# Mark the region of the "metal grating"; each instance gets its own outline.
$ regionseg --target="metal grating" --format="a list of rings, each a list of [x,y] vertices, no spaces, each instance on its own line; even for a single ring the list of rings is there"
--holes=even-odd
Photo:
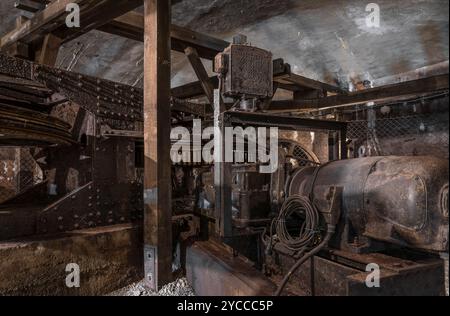
[[[348,124],[348,138],[352,140],[355,144],[368,143],[375,144],[385,139],[401,138],[405,137],[426,136],[432,134],[436,141],[440,146],[448,148],[449,144],[448,117],[448,112],[440,116],[435,114],[431,115],[422,114],[388,118],[377,119],[372,121],[364,120],[353,121]]]

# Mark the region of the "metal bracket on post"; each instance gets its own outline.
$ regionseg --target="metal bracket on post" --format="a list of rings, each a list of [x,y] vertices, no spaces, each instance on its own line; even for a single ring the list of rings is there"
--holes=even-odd
[[[148,245],[144,245],[144,268],[145,278],[148,285],[150,285],[151,289],[155,291],[158,291],[157,286],[158,286],[157,277],[158,276],[157,271],[157,266],[156,262],[157,258],[157,248],[153,246]]]

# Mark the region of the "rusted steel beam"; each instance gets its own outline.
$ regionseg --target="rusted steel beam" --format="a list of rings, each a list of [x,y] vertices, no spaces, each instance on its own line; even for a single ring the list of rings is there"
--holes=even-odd
[[[75,143],[70,134],[70,125],[64,122],[42,113],[13,106],[9,106],[2,103],[0,95],[0,146],[22,145],[33,146],[38,146],[42,145],[46,146],[55,144],[64,145]]]
[[[171,44],[172,50],[184,53],[184,50],[188,47],[195,48],[201,58],[210,59],[212,60],[217,54],[225,49],[230,43],[210,36],[205,34],[200,33],[175,25],[171,25]],[[119,17],[108,23],[100,27],[99,30],[124,37],[139,41],[143,41],[144,35],[143,27],[144,21],[143,15],[137,12],[129,12],[124,15]]]
[[[275,284],[256,269],[242,256],[233,254],[231,249],[220,243],[211,240],[206,242],[197,242],[186,249],[186,275],[197,295],[202,296],[268,296],[272,295],[276,288]]]
[[[171,166],[170,153],[171,143],[170,139],[171,125],[170,96],[171,49],[170,42],[171,0],[144,0],[145,19],[144,28],[145,33],[144,42],[144,141],[145,162],[144,183],[144,256],[145,278],[148,285],[155,290],[160,288],[172,280],[172,264],[171,193]]]
[[[360,104],[370,102],[384,102],[410,96],[412,97],[434,92],[444,91],[449,89],[449,80],[448,75],[440,75],[427,78],[399,83],[360,91],[344,95],[340,95],[310,100],[299,100],[273,101],[268,109],[271,111],[293,111],[307,108],[310,109],[323,109],[327,108]]]

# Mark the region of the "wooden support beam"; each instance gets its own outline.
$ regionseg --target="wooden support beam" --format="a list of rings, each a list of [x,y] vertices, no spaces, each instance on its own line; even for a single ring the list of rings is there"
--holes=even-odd
[[[15,42],[6,49],[4,51],[8,56],[20,58],[25,59],[29,59],[30,57],[30,50],[28,44],[25,44],[21,42]]]
[[[171,30],[172,45],[172,49],[176,51],[182,51],[189,46],[195,48],[197,51],[199,56],[202,58],[213,60],[218,53],[224,51],[230,44],[229,42],[219,39],[215,38],[211,36],[193,31],[176,25],[172,25]]]
[[[196,82],[188,83],[188,84],[176,87],[171,90],[172,92],[172,96],[176,98],[182,99],[186,99],[198,97],[204,95],[204,91],[202,86],[200,82],[198,81]],[[218,88],[219,81],[217,76],[214,76],[209,78],[209,80],[214,88],[214,89]]]
[[[300,76],[292,73],[289,64],[285,64],[282,59],[277,59],[273,61],[273,67],[274,71],[273,75],[273,79],[279,89],[283,89],[295,92],[298,91],[307,91],[318,90],[317,95],[325,93],[327,91],[331,92],[346,93],[339,88],[325,83],[324,83]],[[204,93],[201,82],[197,81],[182,86],[176,87],[172,89],[172,96],[179,98],[191,98],[204,95]],[[218,87],[218,79],[215,75],[214,77],[210,77],[210,81],[213,85],[214,89]]]
[[[338,87],[299,75],[293,73],[289,71],[289,72],[282,76],[275,77],[275,81],[284,84],[289,84],[294,85],[298,87],[306,88],[316,90],[327,91],[337,93],[343,93],[344,91]]]
[[[55,32],[58,36],[62,38],[64,43],[68,42],[92,30],[96,29],[122,15],[137,8],[142,5],[142,0],[95,0],[92,5],[83,10],[80,15],[80,28],[68,28],[64,25],[61,25]],[[88,2],[92,2],[92,0],[84,0]]]
[[[60,1],[55,1],[49,4],[45,10],[37,12],[33,18],[20,25],[0,39],[0,49],[5,49],[19,41],[28,44],[37,39],[42,39],[44,35],[54,30],[65,22],[66,12],[66,6],[70,3],[80,4],[87,1],[85,0],[58,0]]]
[[[449,60],[448,60],[435,64],[434,64],[423,67],[410,71],[389,76],[376,79],[372,81],[373,86],[376,87],[388,85],[403,82],[416,80],[430,77],[449,73]]]
[[[145,165],[144,180],[144,256],[145,278],[147,283],[152,289],[157,290],[172,280],[172,234],[171,223],[172,215],[171,192],[171,161],[170,154],[171,142],[170,138],[171,128],[170,92],[171,55],[170,40],[171,0],[144,0],[144,35],[144,138]]]
[[[58,37],[50,33],[45,36],[42,44],[40,48],[36,53],[36,61],[40,64],[49,66],[54,67],[56,63],[59,50],[61,46],[62,40]]]
[[[273,101],[268,110],[275,111],[293,111],[307,108],[310,109],[323,109],[327,108],[360,104],[371,102],[385,102],[402,98],[419,96],[424,94],[442,91],[449,89],[449,78],[447,74],[417,80],[404,82],[360,91],[343,95],[339,95],[311,100],[299,100]]]
[[[16,27],[19,27],[27,21],[29,20],[28,18],[22,15],[20,15],[16,17],[15,23]]]
[[[142,5],[142,0],[57,0],[48,4],[46,8],[38,12],[28,21],[17,27],[0,39],[0,49],[4,50],[18,41],[28,44],[33,44],[40,43],[48,33],[52,33],[62,39],[63,43],[71,40],[91,30],[102,26],[117,17]],[[66,10],[67,5],[73,3],[78,4],[80,8],[80,19],[81,23],[80,27],[68,28],[65,23],[68,12]]]
[[[210,80],[207,72],[195,48],[189,47],[185,49],[185,53],[200,82],[204,92],[210,104],[214,104],[214,87]]]
[[[175,25],[171,25],[171,44],[172,50],[185,53],[183,52],[188,46],[196,49],[198,54],[201,58],[210,59],[212,60],[218,53],[223,51],[230,43],[228,42]],[[144,19],[143,15],[137,12],[129,12],[123,15],[97,29],[109,33],[139,41],[143,41],[143,21]]]

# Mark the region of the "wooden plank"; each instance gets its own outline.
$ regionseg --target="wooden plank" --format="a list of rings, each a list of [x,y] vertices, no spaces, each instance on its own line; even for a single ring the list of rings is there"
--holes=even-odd
[[[344,91],[338,87],[325,83],[315,80],[299,75],[289,72],[289,73],[276,79],[275,81],[283,84],[293,84],[299,87],[317,90],[323,90],[331,92],[339,93],[343,93]]]
[[[188,46],[192,47],[196,49],[200,57],[213,60],[218,53],[221,52],[231,44],[229,42],[218,39],[211,36],[193,31],[176,25],[172,25],[171,31],[171,35],[173,47],[172,46],[173,50],[180,51],[184,50]]]
[[[12,57],[22,58],[25,59],[29,59],[30,53],[29,47],[28,44],[25,44],[21,42],[15,42],[4,51],[6,54]]]
[[[395,84],[360,91],[343,95],[339,95],[311,100],[297,100],[273,101],[268,110],[275,111],[293,111],[303,109],[323,109],[333,107],[361,104],[369,102],[384,102],[410,96],[413,97],[419,95],[435,92],[449,90],[449,79],[447,74]]]
[[[423,67],[410,71],[376,79],[372,81],[373,86],[376,87],[388,85],[403,82],[416,80],[425,78],[449,73],[449,60],[447,60],[436,64],[430,65]]]
[[[145,31],[144,46],[144,136],[145,167],[144,178],[144,254],[145,278],[148,285],[153,289],[157,290],[172,280],[172,237],[171,220],[172,216],[171,193],[171,161],[170,154],[171,142],[170,138],[171,126],[170,91],[171,53],[170,40],[171,0],[144,0],[145,21],[144,26]]]
[[[202,86],[200,82],[198,81],[194,82],[183,85],[173,88],[172,88],[171,92],[173,97],[181,99],[186,99],[198,97],[204,95],[204,91]],[[214,88],[218,88],[219,81],[217,76],[214,76],[209,78],[209,80],[212,84]]]
[[[19,26],[15,29],[4,36],[0,41],[0,48],[4,49],[18,41],[28,44],[42,41],[43,37],[47,34],[51,32],[63,39],[63,43],[69,41],[93,29],[97,28],[119,16],[142,5],[142,0],[60,0],[49,3],[44,10],[36,12],[33,18]],[[69,3],[79,4],[80,10],[80,18],[81,24],[79,28],[68,28],[65,23],[67,15],[66,8]]]
[[[38,52],[36,57],[36,61],[40,64],[49,66],[54,67],[56,63],[59,50],[61,46],[62,40],[58,37],[50,33],[45,36],[42,44]]]
[[[185,53],[194,70],[195,73],[200,82],[204,92],[210,104],[213,104],[214,100],[214,96],[213,93],[214,87],[210,80],[207,72],[195,48],[189,47],[185,49]]]
[[[291,73],[290,66],[289,64],[284,64],[283,60],[278,59],[273,61],[274,67],[274,83],[276,83],[278,88],[296,92],[296,91],[317,90],[316,94],[320,94],[324,91],[339,91],[341,94],[345,92],[336,87]],[[179,98],[189,98],[198,97],[204,95],[203,87],[200,81],[196,81],[188,84],[176,87],[172,89],[172,96]],[[215,76],[209,79],[212,83],[214,88],[218,88],[218,78]],[[297,81],[296,84],[287,80]]]
[[[92,30],[96,29],[118,17],[128,12],[137,8],[142,5],[142,0],[96,0],[94,5],[81,12],[81,23],[80,28],[68,28],[63,24],[59,29],[55,31],[57,35],[63,39],[63,43],[65,43],[75,39],[80,36]]]
[[[201,58],[210,59],[212,60],[218,53],[223,51],[230,43],[205,34],[200,33],[175,25],[171,25],[171,44],[172,50],[185,53],[183,52],[188,46],[196,49],[198,54]],[[129,12],[123,15],[97,29],[108,33],[117,35],[139,41],[143,41],[143,15],[137,12]]]
[[[108,33],[131,39],[143,42],[144,40],[144,32],[143,28],[144,22],[144,16],[140,13],[133,11],[131,11],[117,18],[98,28],[98,30]]]
[[[8,47],[19,41],[25,43],[29,43],[34,40],[37,36],[41,36],[54,30],[63,23],[64,23],[66,15],[66,6],[70,3],[80,4],[88,0],[58,0],[60,1],[55,1],[49,4],[45,10],[37,12],[33,18],[20,25],[15,29],[4,36],[0,40],[0,48],[3,49]]]

